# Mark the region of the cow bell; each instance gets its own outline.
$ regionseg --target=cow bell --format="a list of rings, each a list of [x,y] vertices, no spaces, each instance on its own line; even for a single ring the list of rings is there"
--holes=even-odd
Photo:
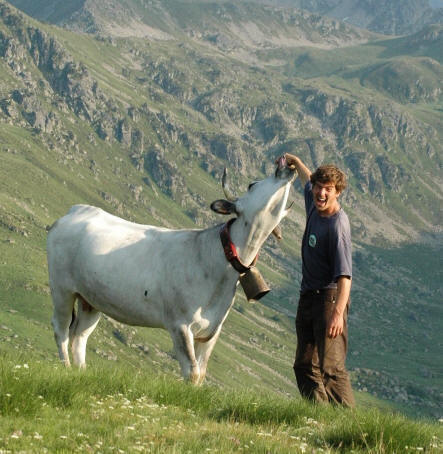
[[[242,274],[241,274],[239,279],[248,301],[257,301],[265,295],[270,291],[270,289],[264,280],[259,270],[255,267],[251,267],[249,270]]]

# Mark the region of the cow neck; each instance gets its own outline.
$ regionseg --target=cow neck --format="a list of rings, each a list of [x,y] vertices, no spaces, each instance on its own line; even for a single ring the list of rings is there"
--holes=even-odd
[[[244,265],[240,260],[235,245],[232,241],[230,234],[230,227],[237,218],[233,218],[223,225],[220,230],[220,237],[224,252],[227,260],[233,267],[237,271],[241,274],[245,273],[253,266],[254,266],[258,259],[258,253],[252,262],[249,266]]]

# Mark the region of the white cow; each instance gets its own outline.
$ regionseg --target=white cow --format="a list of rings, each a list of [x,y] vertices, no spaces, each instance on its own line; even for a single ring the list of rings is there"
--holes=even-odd
[[[99,321],[101,311],[124,324],[164,328],[170,332],[183,377],[199,385],[204,379],[209,358],[234,300],[239,274],[226,259],[219,236],[220,225],[203,230],[173,230],[129,222],[92,206],[76,205],[53,225],[48,234],[47,245],[49,279],[54,308],[52,323],[60,358],[69,367],[68,342],[72,342],[73,363],[85,368],[86,341]],[[217,200],[211,204],[211,209],[220,214],[233,214],[237,216],[230,229],[231,237],[242,263],[251,264],[265,240],[286,214],[286,203],[295,171],[288,167],[284,158],[279,158],[275,174],[250,186],[246,194],[236,200]],[[78,301],[77,313],[74,312],[74,300]]]

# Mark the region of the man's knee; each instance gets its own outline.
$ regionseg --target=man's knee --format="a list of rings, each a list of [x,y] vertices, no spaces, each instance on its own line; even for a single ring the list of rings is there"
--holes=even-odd
[[[309,376],[311,377],[315,375],[315,373],[312,367],[312,364],[301,360],[297,358],[296,358],[293,365],[293,369],[296,377],[302,377]]]
[[[348,372],[345,369],[344,371],[340,371],[335,375],[331,376],[325,374],[325,389],[327,394],[330,401],[347,407],[355,407],[355,401],[353,392]]]

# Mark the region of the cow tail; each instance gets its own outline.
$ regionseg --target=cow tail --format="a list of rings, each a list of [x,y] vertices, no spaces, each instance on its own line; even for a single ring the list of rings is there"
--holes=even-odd
[[[57,220],[51,225],[46,225],[45,229],[47,233],[48,233],[56,227],[59,222],[59,220]]]
[[[76,319],[76,314],[75,309],[73,306],[72,313],[72,317],[71,322],[69,328],[70,329],[74,326]]]

